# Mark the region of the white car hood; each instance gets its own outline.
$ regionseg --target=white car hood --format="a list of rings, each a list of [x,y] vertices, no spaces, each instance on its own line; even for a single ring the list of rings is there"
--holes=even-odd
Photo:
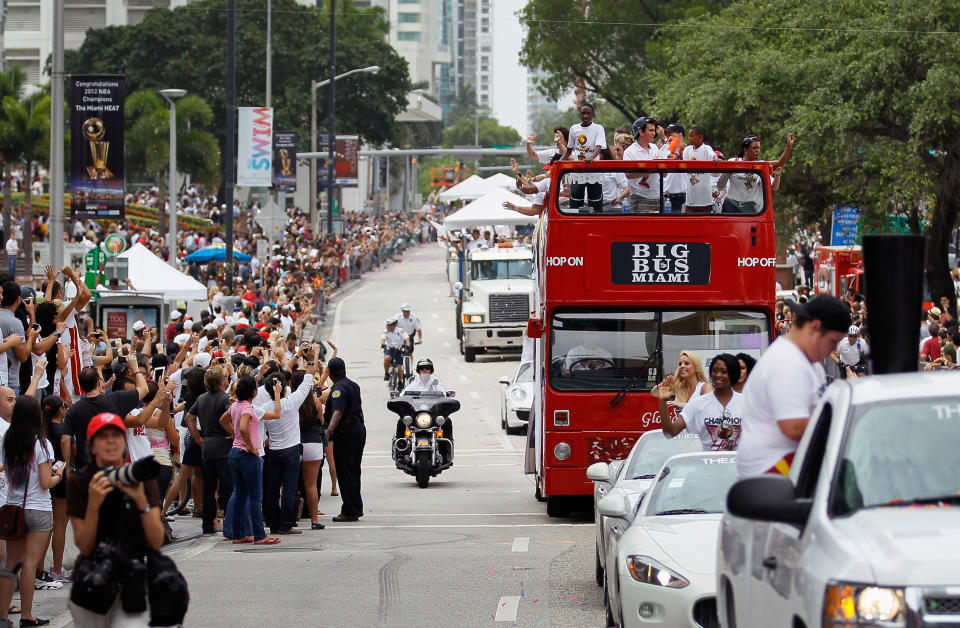
[[[716,573],[716,555],[721,513],[696,515],[648,516],[635,520],[634,525],[643,525],[648,535],[660,548],[666,557],[673,561],[682,575],[688,578],[690,574],[709,575]]]
[[[862,509],[848,517],[832,519],[832,524],[860,550],[863,563],[872,571],[877,584],[944,585],[960,585],[960,541],[960,507],[897,507]]]

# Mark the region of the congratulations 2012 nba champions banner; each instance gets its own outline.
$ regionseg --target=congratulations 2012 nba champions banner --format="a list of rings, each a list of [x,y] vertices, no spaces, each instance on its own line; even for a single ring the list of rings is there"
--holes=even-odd
[[[273,139],[273,109],[266,107],[239,107],[238,112],[238,122],[239,126],[238,137],[237,185],[256,187],[268,187],[272,185],[273,167],[272,143]]]
[[[72,75],[70,79],[71,171],[70,173],[71,219],[124,219],[124,119],[125,77],[113,75]]]

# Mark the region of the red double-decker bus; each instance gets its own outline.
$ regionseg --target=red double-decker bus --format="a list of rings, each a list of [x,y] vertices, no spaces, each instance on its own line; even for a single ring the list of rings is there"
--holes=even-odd
[[[566,515],[572,497],[593,493],[584,470],[594,462],[625,458],[640,433],[661,427],[656,401],[648,391],[676,368],[681,351],[693,351],[706,367],[716,353],[745,353],[758,357],[772,339],[775,292],[775,243],[769,163],[761,162],[643,161],[555,162],[551,175],[551,188],[538,231],[537,288],[528,334],[535,338],[535,392],[533,426],[527,445],[533,449],[537,499],[546,499],[550,516]],[[598,182],[602,184],[603,202],[595,202]],[[677,188],[690,190],[685,196],[668,192]]]

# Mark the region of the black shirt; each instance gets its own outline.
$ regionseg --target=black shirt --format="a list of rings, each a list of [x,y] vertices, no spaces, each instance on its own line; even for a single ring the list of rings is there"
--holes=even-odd
[[[105,540],[117,543],[127,556],[132,558],[144,556],[149,549],[144,533],[139,511],[135,503],[118,488],[114,488],[105,498],[100,508],[96,540],[97,544]],[[99,469],[92,465],[87,465],[70,475],[67,481],[67,513],[69,517],[85,518],[88,503],[90,479]],[[158,508],[162,505],[156,480],[149,480],[144,483],[145,496],[150,507]]]
[[[123,418],[139,405],[140,397],[137,389],[131,390],[103,393],[95,397],[83,397],[78,400],[67,410],[62,423],[62,434],[74,437],[76,445],[77,458],[72,463],[78,468],[85,466],[90,462],[87,446],[87,428],[90,421],[95,415],[104,412],[111,412]],[[60,448],[59,441],[55,447]]]
[[[350,425],[356,421],[360,423],[364,422],[362,407],[360,387],[353,381],[343,376],[332,385],[330,394],[324,410],[324,418],[328,424],[334,411],[341,410],[343,414],[338,427]]]
[[[232,447],[233,437],[228,435],[218,420],[228,410],[230,403],[228,394],[223,391],[202,393],[190,408],[188,413],[197,417],[201,433],[203,437],[202,448],[202,456],[204,460],[214,460],[227,458]]]

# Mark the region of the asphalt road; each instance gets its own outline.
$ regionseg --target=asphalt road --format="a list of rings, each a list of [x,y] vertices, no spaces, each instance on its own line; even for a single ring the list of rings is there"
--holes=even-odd
[[[593,584],[594,532],[589,519],[550,519],[533,495],[532,478],[522,473],[523,436],[505,435],[499,424],[500,376],[513,373],[519,356],[483,356],[467,365],[459,354],[454,331],[454,306],[446,281],[443,251],[433,243],[408,251],[403,259],[368,275],[341,294],[329,316],[330,337],[339,347],[350,377],[361,385],[368,434],[362,475],[365,516],[357,523],[334,524],[329,519],[339,511],[339,498],[330,496],[327,470],[320,506],[327,529],[285,537],[274,547],[237,546],[215,538],[189,537],[199,534],[199,520],[180,518],[174,526],[186,540],[168,549],[190,584],[191,601],[186,626],[279,626],[603,626],[602,592]],[[417,356],[430,356],[445,387],[454,390],[463,407],[455,416],[456,463],[423,489],[392,464],[388,449],[397,418],[386,410],[387,394],[378,339],[385,318],[396,313],[406,300],[424,323],[424,343],[417,348]],[[69,615],[61,612],[53,625],[69,625]],[[46,594],[49,601],[66,598],[65,591]]]

